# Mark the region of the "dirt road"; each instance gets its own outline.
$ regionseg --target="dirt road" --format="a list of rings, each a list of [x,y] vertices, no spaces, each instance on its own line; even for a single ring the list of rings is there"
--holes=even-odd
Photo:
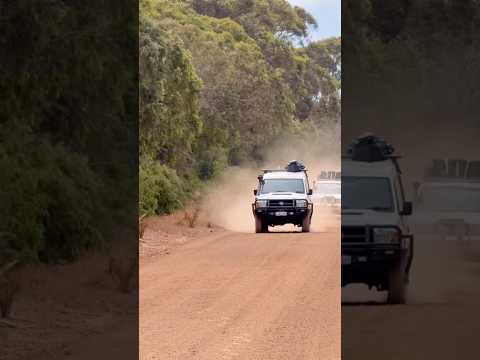
[[[412,269],[410,294],[406,305],[385,305],[386,294],[369,290],[364,286],[356,285],[347,287],[342,290],[342,358],[346,360],[403,359],[469,359],[478,358],[478,335],[480,331],[479,311],[480,297],[480,262],[470,262],[458,256],[452,248],[442,248],[438,241],[432,242],[423,242],[419,236],[416,245],[416,258]]]
[[[280,233],[258,234],[237,233],[222,230],[200,235],[195,239],[184,243],[169,254],[150,255],[140,266],[140,359],[209,359],[266,359],[279,360],[340,359],[340,293],[339,234],[334,232],[324,233]],[[150,239],[153,243],[157,235],[153,234]]]

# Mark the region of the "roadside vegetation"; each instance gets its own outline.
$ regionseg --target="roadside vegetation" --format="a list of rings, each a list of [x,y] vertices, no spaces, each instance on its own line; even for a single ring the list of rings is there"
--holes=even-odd
[[[119,241],[120,237],[136,230],[137,179],[130,175],[136,173],[138,161],[136,150],[137,135],[137,90],[136,54],[125,50],[137,46],[137,30],[125,27],[132,14],[121,12],[113,13],[109,2],[88,2],[82,3],[52,0],[45,2],[19,1],[5,3],[0,6],[2,12],[0,42],[6,50],[2,55],[2,70],[0,74],[0,194],[0,266],[14,259],[24,262],[61,262],[74,260],[85,250],[103,248],[112,240]]]
[[[445,138],[450,136],[452,121],[459,119],[469,126],[464,129],[471,134],[470,129],[478,129],[478,114],[480,110],[480,90],[479,86],[480,68],[478,57],[480,50],[480,4],[477,0],[454,1],[438,1],[432,0],[420,1],[398,0],[391,1],[371,0],[346,0],[342,2],[343,44],[343,73],[345,80],[342,85],[342,92],[348,96],[348,105],[343,108],[343,134],[348,138],[354,138],[362,128],[383,128],[383,135],[392,138],[408,139],[405,144],[430,142],[424,135],[427,128],[431,128],[431,134],[442,134]],[[404,129],[408,129],[409,136],[399,135],[396,128],[389,126],[390,122],[401,123]]]
[[[322,127],[335,126],[340,116],[340,38],[335,38],[314,42],[307,42],[309,29],[317,25],[313,17],[301,8],[291,6],[286,0],[184,0],[140,0],[140,194],[139,207],[140,213],[156,214],[169,213],[186,205],[193,193],[207,181],[214,178],[227,167],[249,162],[263,162],[266,151],[279,137],[306,136]]]
[[[112,10],[112,1],[81,3],[52,0],[44,4],[26,1],[11,2],[1,6],[3,30],[0,41],[9,50],[3,56],[0,86],[0,169],[0,264],[34,262],[59,263],[74,260],[87,250],[105,249],[136,236],[139,214],[169,213],[185,206],[205,183],[227,167],[249,161],[262,161],[265,149],[280,136],[306,133],[326,122],[338,122],[340,107],[339,89],[340,40],[333,39],[307,44],[308,27],[316,25],[310,15],[282,0],[226,1],[188,0],[141,0],[139,24],[131,23],[132,13]],[[26,24],[20,30],[14,23]]]

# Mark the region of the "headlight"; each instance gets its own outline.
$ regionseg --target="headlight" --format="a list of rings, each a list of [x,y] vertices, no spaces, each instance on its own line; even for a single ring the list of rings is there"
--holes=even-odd
[[[307,207],[307,201],[305,200],[296,200],[296,207],[301,207],[299,208],[306,207]]]
[[[263,208],[267,207],[267,200],[256,200],[256,207],[259,208]]]
[[[398,230],[394,228],[374,228],[373,231],[373,241],[376,243],[381,243],[390,244],[399,243],[400,239],[400,234]]]

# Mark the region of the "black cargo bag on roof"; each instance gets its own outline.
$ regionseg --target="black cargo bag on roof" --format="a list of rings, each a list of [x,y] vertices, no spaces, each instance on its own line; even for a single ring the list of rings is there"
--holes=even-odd
[[[366,135],[368,136],[361,137],[354,141],[350,146],[348,150],[348,154],[350,155],[352,160],[357,161],[371,162],[380,161],[384,160],[393,154],[394,150],[393,146],[387,143],[382,139],[376,136],[372,135]]]
[[[285,169],[289,172],[298,172],[306,170],[305,165],[303,165],[300,161],[294,160],[290,162],[289,162],[286,167]]]

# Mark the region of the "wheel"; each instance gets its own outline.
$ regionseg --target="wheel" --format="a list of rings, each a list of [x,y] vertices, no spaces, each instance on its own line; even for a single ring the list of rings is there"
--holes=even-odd
[[[308,216],[307,216],[303,219],[302,224],[302,232],[310,232],[310,228],[311,218]]]
[[[406,302],[408,283],[408,277],[405,271],[406,269],[406,263],[403,259],[398,261],[396,265],[390,270],[388,281],[388,295],[387,302],[391,304],[405,304]]]
[[[268,232],[268,224],[264,223],[260,218],[256,216],[255,219],[255,232],[258,233],[263,233]]]

